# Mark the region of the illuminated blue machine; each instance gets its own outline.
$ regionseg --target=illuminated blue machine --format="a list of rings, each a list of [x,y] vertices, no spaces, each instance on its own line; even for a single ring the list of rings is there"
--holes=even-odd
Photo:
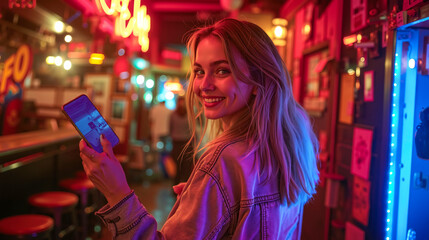
[[[390,127],[387,177],[386,182],[385,240],[396,240],[429,239],[429,183],[428,179],[429,173],[429,161],[417,157],[414,138],[417,126],[420,122],[419,114],[424,108],[429,106],[429,30],[426,30],[429,25],[429,18],[425,18],[407,25],[401,26],[396,31],[392,64],[392,79],[390,109],[390,125],[385,127]]]

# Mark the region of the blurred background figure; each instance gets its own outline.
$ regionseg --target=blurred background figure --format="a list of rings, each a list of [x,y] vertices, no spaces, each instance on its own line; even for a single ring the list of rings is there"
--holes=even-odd
[[[192,154],[193,156],[193,149],[192,145],[185,149],[184,148],[186,144],[189,140],[191,136],[191,133],[188,121],[186,108],[185,101],[184,97],[179,97],[177,100],[176,110],[171,114],[170,121],[170,132],[173,146],[172,150],[170,154],[177,166],[177,172],[174,180],[174,184],[187,181],[192,171],[193,167]]]
[[[151,137],[152,148],[157,151],[164,150],[167,143],[169,135],[170,134],[169,129],[169,122],[171,111],[165,105],[164,101],[156,105],[151,108],[149,114]]]

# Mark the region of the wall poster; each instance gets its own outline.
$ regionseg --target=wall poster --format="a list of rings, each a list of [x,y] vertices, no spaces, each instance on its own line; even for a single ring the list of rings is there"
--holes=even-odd
[[[351,24],[350,28],[352,33],[357,31],[365,27],[367,19],[367,4],[366,0],[352,0],[351,3],[351,10],[350,14],[351,18],[350,24]]]
[[[370,182],[368,181],[355,176],[354,178],[353,189],[352,210],[352,214],[353,218],[357,220],[366,226],[368,226],[369,213],[370,205]]]
[[[355,127],[353,133],[352,159],[351,172],[353,175],[358,176],[364,179],[368,180],[369,176],[370,166],[371,162],[372,150],[373,130],[367,128]]]
[[[350,75],[346,73],[341,76],[340,98],[339,107],[339,122],[347,124],[352,124],[353,122],[354,104],[354,93],[355,75]]]

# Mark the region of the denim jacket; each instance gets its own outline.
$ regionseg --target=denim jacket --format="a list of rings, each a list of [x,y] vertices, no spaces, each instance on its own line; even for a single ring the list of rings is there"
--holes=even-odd
[[[157,231],[157,223],[140,202],[133,192],[113,207],[106,205],[96,213],[105,223],[115,239],[252,239],[287,239],[296,240],[300,239],[302,216],[302,203],[289,206],[285,203],[281,203],[277,178],[272,178],[269,182],[262,184],[265,176],[259,176],[256,168],[254,155],[246,156],[247,144],[241,141],[237,141],[226,144],[220,144],[212,150],[208,150],[202,155],[176,203],[173,207],[167,220],[160,231]]]

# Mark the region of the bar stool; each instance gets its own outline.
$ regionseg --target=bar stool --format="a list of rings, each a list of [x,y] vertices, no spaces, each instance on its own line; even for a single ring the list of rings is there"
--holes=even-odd
[[[54,222],[52,218],[48,216],[35,214],[23,214],[21,215],[17,215],[4,218],[0,220],[0,238],[3,239],[51,239],[51,234],[54,224]]]
[[[86,239],[88,232],[88,215],[96,210],[96,191],[95,187],[91,181],[86,176],[79,175],[75,178],[65,179],[60,181],[59,184],[61,187],[78,195],[80,200],[79,209],[79,213],[81,221],[80,220],[81,239]],[[91,205],[89,205],[90,195],[91,193]]]
[[[54,226],[54,230],[55,238],[61,239],[66,235],[73,231],[76,239],[78,239],[77,230],[76,232],[77,225],[76,206],[78,202],[78,196],[72,193],[60,191],[49,191],[35,194],[30,196],[28,200],[30,205],[33,206],[35,211],[49,214],[53,216],[55,225]],[[63,228],[63,218],[66,214],[71,217],[69,226]]]

